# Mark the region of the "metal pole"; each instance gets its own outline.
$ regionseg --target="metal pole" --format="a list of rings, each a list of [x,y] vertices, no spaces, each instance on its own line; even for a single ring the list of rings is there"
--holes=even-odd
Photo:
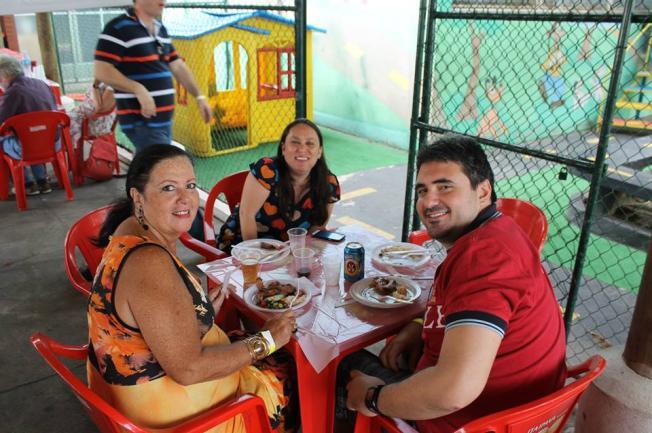
[[[58,83],[62,86],[63,82],[58,65],[58,57],[56,47],[56,41],[50,13],[36,13],[36,21],[39,45],[42,55],[42,62],[46,77]]]
[[[652,335],[649,331],[652,326],[652,240],[649,245],[646,261],[629,332],[623,355],[623,359],[628,366],[637,373],[642,376],[652,379]]]
[[[410,126],[410,135],[408,153],[407,173],[402,232],[402,241],[407,241],[408,235],[412,227],[411,222],[413,210],[414,182],[414,178],[416,162],[417,144],[417,138],[418,130],[414,123],[418,120],[420,102],[419,97],[423,70],[422,69],[424,53],[424,33],[425,25],[428,15],[428,0],[421,0],[420,7],[416,52],[416,59],[414,75],[413,93],[412,112]]]
[[[615,52],[611,79],[608,91],[603,119],[599,134],[599,140],[595,160],[595,170],[591,181],[588,198],[583,221],[575,263],[573,270],[564,318],[568,338],[580,283],[590,235],[590,231],[593,220],[593,213],[598,200],[600,186],[604,172],[604,165],[612,119],[623,62],[627,38],[631,21],[632,7],[633,0],[627,0],[624,7],[619,36]]]
[[[306,62],[307,54],[307,37],[306,0],[295,0],[295,90],[296,94],[295,98],[296,104],[295,112],[297,118],[305,118],[307,114],[307,96],[306,92],[307,88],[306,84],[307,78],[307,66]]]
[[[429,12],[429,16],[426,26],[424,69],[424,74],[421,99],[421,114],[419,120],[425,123],[429,123],[431,98],[433,82],[433,62],[435,38],[435,17],[437,5],[437,1],[433,0],[430,5]],[[412,200],[412,227],[419,227],[420,223],[420,219],[415,209],[415,204]],[[419,137],[419,149],[426,146],[429,134],[425,130],[421,130]]]

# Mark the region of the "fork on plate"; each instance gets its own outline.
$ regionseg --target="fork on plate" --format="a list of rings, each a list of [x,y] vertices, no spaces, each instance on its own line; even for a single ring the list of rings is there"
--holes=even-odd
[[[388,303],[385,301],[391,300],[395,303],[411,304],[414,302],[411,300],[407,300],[394,297],[390,295],[385,295],[369,294],[370,297],[378,301],[384,303]]]

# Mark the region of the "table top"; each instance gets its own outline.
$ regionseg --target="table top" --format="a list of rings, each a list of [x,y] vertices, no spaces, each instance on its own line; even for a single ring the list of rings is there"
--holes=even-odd
[[[341,274],[339,287],[326,286],[323,271],[319,260],[313,266],[309,281],[304,281],[301,287],[311,287],[312,300],[303,307],[295,310],[299,329],[294,337],[315,369],[319,371],[341,352],[347,351],[375,338],[390,328],[396,328],[410,319],[421,315],[430,296],[430,290],[434,273],[438,263],[434,259],[418,269],[411,269],[400,268],[403,274],[416,279],[422,290],[420,297],[412,304],[390,309],[380,309],[362,305],[344,298],[351,284],[345,281]],[[396,274],[396,269],[375,267],[371,259],[371,252],[377,247],[390,241],[356,225],[339,227],[337,231],[346,235],[346,241],[335,244],[314,238],[308,237],[307,246],[315,250],[319,258],[324,251],[335,250],[342,254],[346,243],[352,241],[361,243],[365,248],[365,277],[380,275]],[[253,309],[242,298],[244,293],[242,273],[237,262],[231,257],[198,266],[213,280],[221,283],[227,273],[230,273],[230,282],[233,286],[233,301],[246,310],[253,318],[262,323],[274,314]],[[263,280],[276,279],[297,279],[291,256],[275,269],[261,269],[260,275]]]

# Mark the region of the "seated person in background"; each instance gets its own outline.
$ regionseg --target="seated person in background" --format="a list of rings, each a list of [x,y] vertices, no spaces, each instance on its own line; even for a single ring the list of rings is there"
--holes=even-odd
[[[415,421],[419,432],[448,433],[479,417],[534,400],[560,389],[566,378],[565,355],[565,329],[555,296],[537,250],[515,222],[497,210],[493,173],[483,150],[473,139],[456,136],[444,136],[420,151],[417,160],[416,205],[418,213],[430,236],[447,247],[447,256],[438,268],[424,318],[409,323],[382,349],[379,359],[367,352],[357,352],[342,361],[338,375],[338,418],[353,416],[344,409],[344,387],[349,378],[347,407],[370,416],[381,414]],[[408,369],[399,369],[401,357],[406,363]]]
[[[306,119],[296,119],[288,125],[282,133],[276,157],[265,157],[250,166],[250,171],[244,185],[241,200],[220,230],[217,245],[223,251],[230,252],[232,247],[244,240],[260,238],[269,238],[287,241],[287,229],[300,227],[310,230],[325,227],[331,215],[334,203],[340,199],[340,188],[336,176],[329,170],[325,159],[322,136],[318,126]]]
[[[99,136],[111,133],[112,127],[116,117],[116,102],[112,88],[97,80],[96,79],[90,88],[86,91],[84,100],[72,110],[68,113],[71,120],[70,130],[73,143],[77,144],[82,133],[82,122],[84,118],[89,118],[88,124],[89,134],[92,136]],[[100,115],[96,118],[91,118],[95,115]]]
[[[4,91],[4,95],[0,96],[0,124],[11,117],[17,115],[35,111],[50,110],[57,110],[56,100],[53,93],[46,83],[41,80],[25,76],[20,62],[16,58],[0,53],[0,86]],[[47,173],[45,164],[39,164],[23,168],[27,195],[47,194],[52,191],[47,179]],[[22,159],[22,148],[16,137],[9,135],[0,138],[0,142],[3,152],[15,159]],[[60,149],[60,142],[57,142],[57,150]]]
[[[129,168],[126,179],[126,196],[115,203],[102,227],[97,244],[106,247],[93,284],[87,311],[89,328],[89,359],[87,369],[89,386],[133,421],[147,428],[163,428],[244,393],[255,393],[265,401],[272,426],[282,431],[293,431],[292,418],[288,416],[290,364],[278,359],[278,352],[271,361],[266,357],[287,343],[296,325],[292,311],[277,315],[267,322],[259,334],[231,343],[226,333],[213,323],[224,298],[223,291],[216,289],[207,296],[198,280],[188,271],[175,255],[177,238],[188,230],[198,209],[198,193],[190,156],[178,147],[167,145],[152,145],[136,154]],[[244,432],[243,420],[239,417],[228,422],[219,431]],[[284,375],[282,383],[276,375]]]

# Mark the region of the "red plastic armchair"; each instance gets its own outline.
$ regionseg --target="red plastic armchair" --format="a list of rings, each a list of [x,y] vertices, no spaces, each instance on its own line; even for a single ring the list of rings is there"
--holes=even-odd
[[[99,137],[90,134],[89,126],[89,122],[113,113],[115,109],[115,105],[106,111],[93,114],[89,117],[83,117],[82,122],[81,135],[75,147],[75,152],[76,164],[78,168],[75,172],[75,176],[74,178],[75,184],[80,185],[84,182],[84,177],[82,172],[82,168],[84,163],[84,143],[88,141],[89,142]],[[115,135],[115,130],[117,123],[117,115],[111,127],[111,132],[101,136],[113,144],[115,167],[116,167],[115,171],[118,176],[120,173],[120,164]]]
[[[41,333],[34,333],[29,340],[43,358],[50,366],[72,390],[102,433],[117,433],[123,431],[135,433],[147,433],[146,429],[135,424],[93,391],[83,382],[62,362],[60,358],[78,361],[85,361],[87,357],[87,346],[64,345]],[[272,433],[271,428],[263,401],[258,397],[250,395],[245,395],[237,399],[206,411],[192,418],[165,430],[170,433],[197,433],[204,432],[238,415],[242,415],[247,433]]]
[[[104,249],[93,244],[92,240],[99,235],[100,229],[111,207],[110,205],[92,211],[83,216],[72,225],[67,234],[64,243],[64,256],[66,272],[74,288],[86,296],[90,295],[91,282],[82,275],[80,263],[77,262],[76,250],[79,250],[92,277],[94,277],[102,256]]]
[[[234,173],[225,177],[215,184],[210,191],[205,204],[204,221],[204,227],[205,241],[202,242],[191,237],[189,234],[185,233],[181,236],[181,242],[188,248],[205,257],[207,261],[210,261],[225,257],[228,255],[216,248],[215,230],[213,224],[214,204],[219,195],[223,194],[232,213],[236,205],[240,200],[245,180],[249,171],[245,170],[243,171]]]
[[[568,376],[576,380],[550,395],[528,403],[474,420],[459,429],[454,433],[529,433],[540,430],[541,426],[545,426],[546,433],[561,433],[581,395],[588,387],[603,371],[606,365],[606,360],[597,354],[579,365],[568,369]],[[401,421],[382,416],[370,418],[358,414],[355,433],[380,433],[381,428],[389,433],[410,432],[417,432]]]
[[[16,198],[18,209],[23,210],[27,209],[27,204],[24,180],[23,167],[38,164],[51,163],[59,183],[64,187],[68,200],[73,200],[73,193],[68,176],[68,166],[66,160],[66,149],[71,149],[70,137],[68,130],[71,121],[66,114],[56,111],[36,111],[13,116],[0,125],[0,136],[6,134],[13,133],[19,141],[22,147],[22,159],[16,160],[3,153],[2,156],[6,165],[0,164],[0,169],[8,168],[13,180],[16,192]],[[7,199],[8,185],[6,184],[0,187],[1,199]],[[62,145],[59,151],[54,150],[58,131],[60,131]],[[0,181],[7,182],[7,175],[0,176]]]
[[[497,200],[497,209],[515,220],[538,250],[541,252],[546,240],[548,229],[548,223],[545,214],[535,205],[529,202],[514,198],[501,198]],[[426,230],[422,229],[410,233],[408,238],[411,243],[421,245],[430,239]]]

